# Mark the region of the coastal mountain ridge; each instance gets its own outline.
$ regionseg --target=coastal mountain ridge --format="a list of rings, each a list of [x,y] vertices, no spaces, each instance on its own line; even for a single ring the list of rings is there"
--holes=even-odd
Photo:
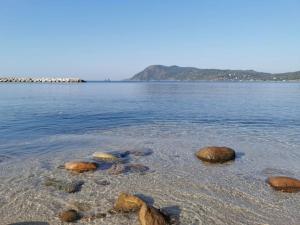
[[[128,80],[135,81],[198,81],[196,80],[203,81],[235,81],[233,80],[240,81],[287,81],[300,80],[300,71],[283,73],[271,73],[259,72],[252,70],[241,70],[219,69],[201,69],[193,67],[183,67],[177,66],[151,65],[133,76]]]

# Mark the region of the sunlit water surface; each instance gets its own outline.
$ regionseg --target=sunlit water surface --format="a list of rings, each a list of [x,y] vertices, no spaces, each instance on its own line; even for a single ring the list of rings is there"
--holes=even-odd
[[[61,224],[57,216],[61,210],[78,207],[78,202],[90,206],[81,210],[85,216],[100,212],[105,213],[111,209],[116,198],[121,191],[143,195],[149,202],[171,214],[179,216],[182,225],[214,224],[268,224],[273,225],[300,224],[300,193],[291,194],[273,191],[264,180],[271,175],[285,175],[300,178],[300,83],[214,83],[210,82],[188,83],[140,83],[113,83],[57,84],[0,84],[0,224],[6,224],[29,221],[41,221],[51,224]],[[103,167],[93,173],[73,174],[58,167],[69,160],[92,160],[91,154],[96,151],[121,151],[151,149],[153,153],[147,156],[129,156],[126,160],[130,163],[141,163],[151,168],[145,174],[129,173],[118,175],[110,175]],[[235,149],[238,157],[235,161],[219,165],[211,165],[203,163],[194,157],[195,150],[207,145],[225,145]],[[138,224],[136,214],[108,214],[106,218],[99,218],[92,221],[80,220],[77,224],[129,225]],[[80,192],[69,194],[44,185],[45,178],[54,178],[64,180],[83,180],[84,184]],[[101,185],[104,180],[110,185]]]

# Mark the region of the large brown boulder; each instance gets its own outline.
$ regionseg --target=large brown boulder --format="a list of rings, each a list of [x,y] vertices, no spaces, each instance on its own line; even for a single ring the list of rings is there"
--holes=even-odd
[[[276,191],[277,190],[285,192],[296,192],[300,191],[300,180],[296,180],[298,179],[282,176],[276,176],[272,177],[269,177],[267,181],[269,185],[273,187]]]
[[[196,151],[196,156],[201,160],[208,162],[215,163],[222,163],[230,160],[234,160],[235,158],[235,152],[233,149],[226,147],[208,146],[210,147],[206,147],[202,148],[197,152]]]
[[[81,173],[84,172],[89,171],[93,171],[97,169],[97,164],[92,162],[85,162],[73,161],[75,162],[71,162],[65,163],[65,169]]]
[[[151,206],[147,206],[146,204],[143,204],[139,212],[139,219],[140,225],[165,225],[169,224],[167,221],[166,216],[163,214],[157,209]]]
[[[114,210],[118,211],[119,212],[129,212],[138,211],[144,203],[141,199],[136,196],[125,193],[121,193],[116,201],[115,205],[114,206]]]

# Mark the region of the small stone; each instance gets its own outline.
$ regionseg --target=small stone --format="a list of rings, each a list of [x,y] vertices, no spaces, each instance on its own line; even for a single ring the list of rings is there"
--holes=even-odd
[[[118,175],[126,172],[127,170],[126,166],[122,164],[118,163],[117,164],[113,164],[109,170],[108,171],[109,174],[114,175]]]
[[[130,172],[139,173],[143,173],[149,170],[149,167],[146,166],[142,164],[128,164],[127,167]]]
[[[273,177],[269,177],[267,181],[269,185],[273,187],[276,190],[284,192],[296,192],[300,191],[300,180],[296,180],[298,179],[282,176],[275,176]]]
[[[165,225],[169,224],[165,215],[163,214],[157,209],[151,206],[147,206],[146,204],[143,204],[139,212],[139,217],[140,225]]]
[[[115,161],[119,159],[115,156],[109,153],[100,152],[96,152],[92,154],[94,155],[93,156],[94,158],[106,161]]]
[[[205,147],[199,150],[196,154],[196,155],[200,160],[213,163],[222,163],[230,160],[234,160],[235,158],[235,152],[233,149],[226,147],[208,146],[210,147]]]
[[[139,210],[142,205],[144,202],[139,198],[133,195],[130,195],[126,193],[121,193],[118,198],[114,206],[114,209],[119,212],[131,212]]]
[[[74,193],[80,191],[81,186],[85,183],[82,181],[75,181],[69,182],[61,180],[58,180],[54,178],[46,178],[45,183],[44,181],[45,186],[51,186],[56,188],[56,189],[64,191],[68,193]]]
[[[93,171],[97,169],[97,164],[92,162],[79,162],[79,161],[77,162],[73,161],[75,162],[71,162],[65,163],[65,169],[77,172],[82,173],[82,172]]]
[[[66,222],[73,222],[81,218],[80,217],[80,216],[76,210],[69,210],[62,212],[59,214],[59,219],[60,217],[61,221]]]

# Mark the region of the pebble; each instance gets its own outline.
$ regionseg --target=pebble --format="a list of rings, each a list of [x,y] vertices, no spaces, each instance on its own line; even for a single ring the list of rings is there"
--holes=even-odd
[[[64,191],[68,193],[74,193],[80,191],[81,187],[84,183],[83,181],[75,181],[69,182],[61,180],[58,180],[54,178],[46,178],[45,183],[44,181],[45,186],[51,186],[56,188],[56,189]]]
[[[77,172],[82,173],[82,172],[93,171],[97,169],[97,164],[92,162],[72,161],[74,162],[69,162],[65,163],[65,169]]]
[[[149,167],[146,166],[142,164],[128,164],[127,167],[130,172],[137,173],[144,173],[149,170]]]
[[[118,164],[113,164],[109,170],[108,168],[108,173],[111,175],[117,175],[127,172],[127,169],[125,165],[124,164],[116,163]]]
[[[269,185],[273,187],[276,191],[277,190],[284,192],[299,192],[300,190],[300,180],[294,178],[283,176],[275,176],[273,177],[269,177],[267,181]]]
[[[73,222],[81,218],[80,217],[80,216],[76,210],[66,210],[68,211],[64,211],[59,214],[59,219],[60,217],[61,221],[66,222]]]

